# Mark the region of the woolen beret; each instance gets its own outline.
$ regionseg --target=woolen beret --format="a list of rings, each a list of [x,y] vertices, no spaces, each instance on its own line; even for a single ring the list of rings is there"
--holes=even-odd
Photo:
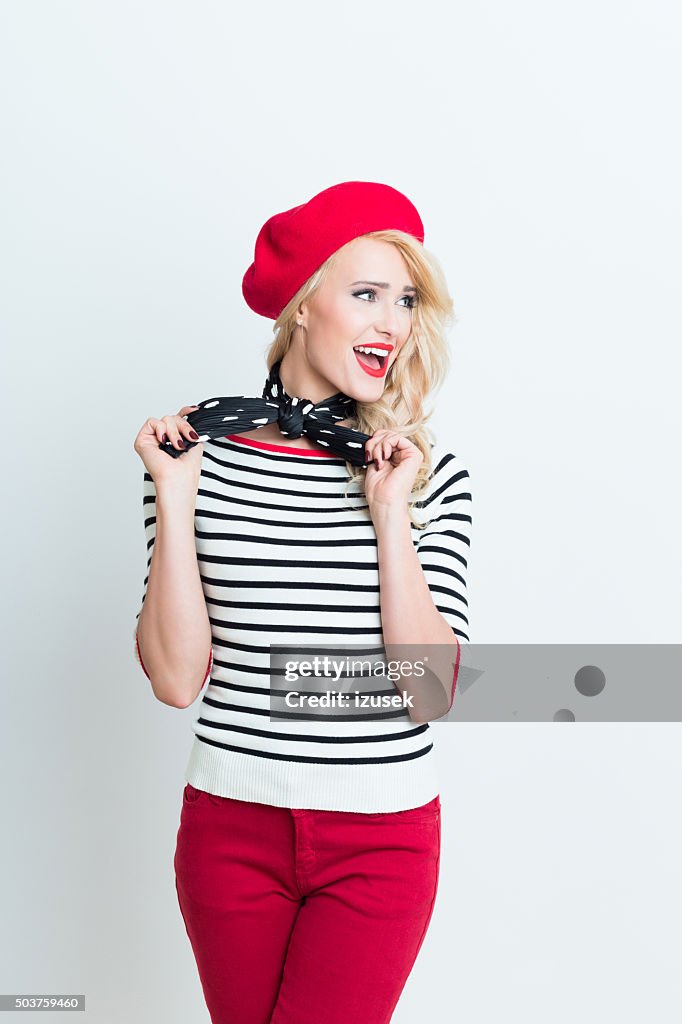
[[[349,181],[334,185],[318,193],[305,203],[270,217],[260,229],[255,245],[254,259],[245,274],[242,283],[243,296],[250,308],[260,315],[275,320],[306,280],[338,249],[358,236],[377,230],[396,229],[410,234],[423,244],[424,229],[418,210],[405,195],[391,186],[377,182]]]

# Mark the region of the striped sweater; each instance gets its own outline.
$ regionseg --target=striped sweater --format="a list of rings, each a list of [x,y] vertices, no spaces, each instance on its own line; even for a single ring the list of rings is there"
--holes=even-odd
[[[193,786],[218,795],[284,807],[377,813],[405,810],[426,803],[440,792],[429,724],[390,719],[352,722],[272,721],[270,710],[270,644],[351,644],[374,647],[382,643],[376,535],[365,499],[356,483],[343,492],[349,476],[343,459],[319,449],[304,450],[233,435],[205,442],[195,512],[195,535],[198,564],[212,632],[204,685],[185,777]],[[413,540],[432,598],[459,642],[469,641],[466,583],[471,524],[470,476],[461,459],[435,445],[432,451],[433,473],[416,514],[429,525],[425,530],[412,529]],[[146,592],[155,536],[155,486],[150,474],[145,471],[143,489],[144,520],[149,558],[144,586]],[[135,626],[135,656],[145,672]]]

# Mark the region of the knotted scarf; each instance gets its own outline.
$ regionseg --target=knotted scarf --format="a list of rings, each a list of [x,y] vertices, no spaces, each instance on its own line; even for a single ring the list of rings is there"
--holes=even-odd
[[[290,439],[306,435],[316,444],[328,449],[351,464],[366,468],[365,443],[371,436],[353,428],[339,426],[336,422],[353,416],[357,410],[355,400],[340,392],[316,404],[305,398],[289,396],[283,387],[280,376],[281,359],[273,365],[264,386],[261,398],[238,396],[211,398],[200,403],[198,408],[187,415],[186,420],[200,437],[196,443],[183,438],[187,448],[180,450],[175,448],[170,440],[158,446],[175,458],[204,440],[224,437],[230,434],[244,433],[276,421],[282,434]]]

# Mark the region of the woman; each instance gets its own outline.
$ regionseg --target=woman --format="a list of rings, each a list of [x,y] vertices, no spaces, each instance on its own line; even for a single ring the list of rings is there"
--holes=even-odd
[[[453,308],[439,265],[423,248],[423,226],[417,210],[401,192],[376,182],[344,182],[267,221],[260,232],[242,291],[251,309],[276,321],[261,406],[269,411],[256,427],[200,438],[188,419],[200,406],[185,406],[178,414],[145,421],[134,445],[145,466],[144,507],[150,562],[136,633],[136,653],[158,699],[174,707],[188,707],[207,681],[189,760],[174,862],[179,903],[213,1024],[383,1023],[390,1020],[429,926],[438,886],[440,853],[440,797],[428,722],[451,707],[461,643],[468,637],[466,575],[471,523],[468,472],[459,457],[429,441],[423,400],[443,381],[449,360],[443,332]],[[402,677],[395,688],[416,698],[411,710],[356,712],[330,719],[298,713],[273,717],[270,645],[391,651],[428,649],[440,667],[428,684]],[[368,438],[358,460],[342,453],[355,437]]]

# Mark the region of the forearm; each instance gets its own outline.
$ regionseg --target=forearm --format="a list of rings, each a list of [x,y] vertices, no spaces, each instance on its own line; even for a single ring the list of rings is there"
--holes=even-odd
[[[211,630],[197,562],[194,532],[194,513],[195,497],[192,493],[159,486],[156,495],[156,531],[144,604],[138,621],[137,636],[141,657],[157,700],[175,707],[186,707],[197,697],[205,677],[208,657],[211,649]]]
[[[426,721],[443,716],[450,706],[454,671],[459,645],[449,624],[436,608],[412,540],[409,515],[406,509],[373,511],[373,519],[377,538],[381,613],[384,646],[389,660],[410,660],[427,658],[426,665],[430,672],[424,677],[404,675],[397,686],[413,697],[415,710],[409,712],[415,721]]]

